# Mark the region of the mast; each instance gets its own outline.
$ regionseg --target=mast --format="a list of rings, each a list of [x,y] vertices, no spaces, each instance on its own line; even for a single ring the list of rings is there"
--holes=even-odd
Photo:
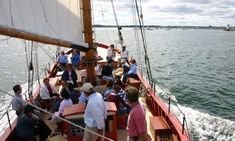
[[[83,18],[84,30],[84,34],[85,42],[88,43],[89,47],[89,48],[93,48],[93,44],[92,29],[92,25],[91,8],[91,4],[90,0],[82,0]],[[86,60],[85,60],[87,71],[87,81],[90,82],[93,80],[95,80],[95,52],[94,54],[95,49],[89,49],[88,53],[87,51],[86,54]]]

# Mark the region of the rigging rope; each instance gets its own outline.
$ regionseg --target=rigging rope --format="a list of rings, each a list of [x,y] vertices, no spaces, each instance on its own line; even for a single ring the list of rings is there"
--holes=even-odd
[[[29,67],[29,63],[28,52],[27,41],[25,40],[23,41],[25,45],[25,55],[26,59],[27,71]],[[28,89],[29,87],[29,75],[28,76]],[[25,94],[25,98],[27,101],[27,97]],[[29,70],[28,73],[29,74]]]
[[[136,13],[136,9],[134,4],[133,3],[133,8],[132,12],[133,18],[133,22],[135,26],[134,32],[135,34],[135,39],[136,43],[135,41],[136,45],[137,51],[138,58],[137,56],[138,65],[141,71],[139,72],[144,73],[142,72],[143,68],[143,64],[141,60],[142,60],[141,53],[141,48],[139,40],[139,36],[138,32],[139,34],[138,30],[135,30],[139,28],[137,26],[137,22],[136,18],[138,18],[134,15],[136,15],[135,11]]]
[[[11,21],[11,25],[14,26],[12,13],[12,7],[11,0],[9,0],[10,11]]]
[[[144,30],[143,27],[144,27],[142,23],[144,22],[142,21],[141,20],[140,14],[139,10],[137,0],[135,0],[136,10],[138,17],[139,25],[141,33],[141,35],[143,43],[144,50],[145,56],[145,63],[147,67],[147,78],[152,84],[152,77],[150,64],[149,59],[147,53],[147,46],[146,39],[144,34]]]
[[[28,93],[28,97],[29,99],[32,95],[32,91],[33,87],[32,89],[33,85],[32,87],[33,83],[34,75],[33,60],[33,42],[31,42],[31,45],[30,50],[31,48],[30,55],[30,60],[28,70],[28,91],[29,89]]]
[[[114,5],[113,0],[111,0],[112,6],[113,11],[116,23],[116,24],[118,28],[118,35],[121,46],[123,46],[124,42],[121,31],[122,28],[119,26],[116,13]]]

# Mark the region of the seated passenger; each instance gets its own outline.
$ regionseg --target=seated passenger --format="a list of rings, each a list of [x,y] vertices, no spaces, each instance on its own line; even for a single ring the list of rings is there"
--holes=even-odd
[[[73,104],[77,104],[79,102],[79,98],[81,94],[80,92],[75,90],[73,85],[70,83],[68,85],[68,91],[71,101],[72,99]]]
[[[114,86],[113,81],[109,80],[106,85],[106,89],[102,95],[103,95],[104,102],[105,101],[107,101],[107,98],[109,94],[113,92],[113,84]]]
[[[57,120],[56,117],[58,117],[62,116],[64,109],[69,106],[73,105],[72,100],[70,99],[68,91],[66,89],[62,89],[61,94],[61,96],[63,100],[60,102],[59,111],[55,112],[53,118],[52,119],[53,121]]]
[[[62,75],[62,76],[61,80],[66,81],[64,82],[70,83],[74,85],[74,87],[77,87],[77,80],[78,76],[77,78],[77,73],[74,71],[71,63],[70,63],[66,65],[66,69]]]
[[[128,77],[137,78],[138,77],[137,74],[137,67],[135,59],[131,59],[130,61],[131,65],[130,66],[130,70],[126,73],[124,73],[123,78],[122,82],[123,80],[123,84],[124,82],[125,84]]]
[[[43,99],[52,99],[50,98],[55,97],[59,96],[59,95],[55,89],[54,86],[53,87],[50,83],[50,79],[48,78],[44,78],[43,80],[43,84],[40,89],[40,98]]]
[[[56,91],[54,87],[54,86],[51,85],[50,82],[49,78],[44,78],[43,80],[43,84],[40,89],[40,94],[41,102],[47,105],[46,106],[46,107],[43,106],[43,108],[51,109],[51,105],[55,104],[54,103],[54,100],[55,102],[57,98],[58,100],[59,95]],[[50,100],[53,99],[52,101]]]
[[[56,117],[62,117],[63,112],[65,108],[73,105],[73,103],[71,99],[70,98],[68,91],[66,89],[62,89],[61,94],[61,96],[63,100],[60,102],[59,111],[58,111],[53,114],[52,120],[54,123],[55,121],[57,125],[57,129],[60,131],[62,127],[62,122]]]
[[[102,78],[102,79],[107,81],[112,80],[113,81],[114,80],[112,72],[113,72],[113,61],[114,63],[113,59],[110,59],[107,63],[109,64],[104,65],[102,68],[101,74]]]
[[[125,91],[119,84],[114,84],[119,86],[116,88],[116,91],[121,98],[126,102],[127,102],[127,99]]]
[[[33,116],[33,112],[34,108],[32,106],[28,105],[27,104],[24,108],[24,111],[18,119],[16,127],[16,133],[17,137],[21,139],[22,140],[29,140],[34,139],[35,135],[39,134],[40,141],[45,141],[43,140],[47,139],[51,132],[51,130],[43,121],[39,119],[35,119]]]
[[[127,73],[130,69],[130,68],[125,59],[123,59],[122,58],[121,63],[123,69],[123,73]]]
[[[116,85],[114,85],[114,91],[108,95],[107,100],[107,101],[112,102],[114,102],[117,108],[117,110],[116,114],[119,115],[126,114],[124,113],[129,113],[130,109],[130,107],[127,103],[127,102],[124,101],[123,98],[121,98],[118,94],[119,89],[120,91],[120,86]]]

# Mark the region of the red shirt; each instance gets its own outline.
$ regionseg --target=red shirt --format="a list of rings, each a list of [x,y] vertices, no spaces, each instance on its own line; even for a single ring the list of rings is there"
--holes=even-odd
[[[145,117],[145,113],[144,109],[140,103],[138,102],[137,102],[132,105],[132,109],[128,117],[128,126],[127,124],[128,135],[129,137],[140,136],[140,134],[146,133],[147,131],[147,125]]]

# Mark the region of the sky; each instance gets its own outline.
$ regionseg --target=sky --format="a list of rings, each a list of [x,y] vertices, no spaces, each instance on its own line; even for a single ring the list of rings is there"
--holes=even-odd
[[[178,26],[227,26],[228,24],[235,27],[235,0],[141,0],[142,5],[143,17],[145,25]],[[111,0],[93,0],[94,18],[95,24],[112,25],[116,25],[112,7]],[[113,0],[114,5],[119,25],[132,25],[136,23],[134,16],[134,0]],[[135,0],[138,2],[139,4],[139,0]]]

